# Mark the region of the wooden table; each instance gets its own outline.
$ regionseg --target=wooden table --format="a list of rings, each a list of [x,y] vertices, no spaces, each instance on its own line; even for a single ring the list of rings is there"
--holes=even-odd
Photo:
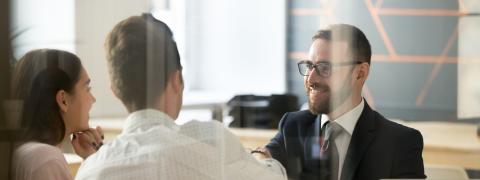
[[[451,123],[445,122],[415,122],[411,123],[406,123],[407,126],[417,129],[422,133],[424,140],[424,149],[423,154],[424,162],[430,164],[456,165],[471,169],[480,170],[480,140],[477,136],[476,131],[476,125],[474,124]]]
[[[68,163],[68,167],[73,178],[74,177],[75,177],[77,173],[78,169],[80,166],[83,160],[81,157],[75,154],[68,153],[64,153],[64,156],[66,160]]]
[[[480,170],[480,140],[477,136],[476,131],[476,125],[470,124],[439,122],[412,122],[408,123],[401,123],[407,126],[417,129],[422,133],[424,140],[424,145],[423,156],[425,164],[456,165],[469,169]],[[240,139],[244,145],[249,148],[254,148],[265,145],[276,134],[276,130],[241,129],[240,129],[231,128],[232,132],[240,137]]]
[[[480,140],[477,136],[476,131],[476,124],[451,123],[445,122],[403,122],[404,125],[417,129],[422,133],[424,140],[424,147],[423,156],[425,164],[456,165],[469,169],[480,170]],[[243,145],[247,148],[254,148],[266,145],[275,134],[278,130],[245,129],[235,128],[230,128],[231,131],[239,137]],[[105,132],[106,140],[112,139],[121,133],[122,121],[112,121],[107,120],[94,123],[96,124],[101,124]]]
[[[270,140],[277,132],[277,130],[256,129],[246,128],[228,128],[232,131],[231,132],[238,136],[243,145],[247,148],[254,149],[258,147],[262,147],[267,144]]]

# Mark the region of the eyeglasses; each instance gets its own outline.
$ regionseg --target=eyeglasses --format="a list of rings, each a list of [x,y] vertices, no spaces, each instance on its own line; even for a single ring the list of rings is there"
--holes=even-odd
[[[365,62],[358,61],[348,62],[344,62],[332,64],[332,63],[326,61],[322,61],[316,64],[313,64],[313,62],[308,60],[305,60],[301,61],[297,64],[298,66],[299,71],[302,76],[308,76],[314,67],[317,74],[323,77],[330,77],[332,71],[332,67],[335,66],[342,66],[355,65],[364,63]]]

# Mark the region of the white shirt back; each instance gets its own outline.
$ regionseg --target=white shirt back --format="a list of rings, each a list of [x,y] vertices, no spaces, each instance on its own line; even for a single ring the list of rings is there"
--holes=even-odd
[[[169,116],[159,111],[149,109],[135,112],[128,116],[122,133],[113,141],[102,146],[98,152],[90,156],[81,166],[75,179],[205,179],[230,179],[234,180],[253,179],[286,179],[285,171],[278,161],[271,159],[263,161],[258,161],[245,151],[238,138],[230,132],[220,122],[204,122],[192,121],[180,126],[175,124]]]

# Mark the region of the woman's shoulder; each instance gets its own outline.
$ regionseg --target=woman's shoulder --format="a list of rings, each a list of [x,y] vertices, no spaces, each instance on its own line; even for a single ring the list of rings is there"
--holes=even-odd
[[[22,164],[27,163],[33,166],[39,167],[46,163],[56,160],[57,162],[61,162],[65,161],[65,159],[62,152],[58,147],[43,143],[35,142],[27,142],[17,147],[15,151],[14,158],[15,161]]]
[[[52,177],[66,177],[66,179],[71,179],[69,177],[68,166],[62,152],[58,147],[43,143],[33,142],[29,142],[21,145],[16,148],[14,155],[14,171],[16,175],[17,179],[52,179]],[[44,178],[38,178],[40,177],[46,177]]]
[[[25,155],[32,155],[46,157],[54,157],[59,156],[61,157],[63,155],[61,150],[58,147],[51,145],[43,143],[35,142],[27,142],[17,147],[16,152]]]

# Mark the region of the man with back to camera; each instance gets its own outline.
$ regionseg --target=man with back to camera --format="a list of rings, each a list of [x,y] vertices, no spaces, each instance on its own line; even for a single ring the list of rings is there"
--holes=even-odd
[[[238,138],[216,121],[208,122],[191,121],[183,125],[178,125],[173,122],[178,116],[181,107],[184,87],[178,50],[171,31],[167,25],[147,13],[140,16],[133,16],[117,24],[108,36],[106,42],[107,58],[112,90],[116,97],[120,99],[130,114],[124,124],[123,132],[111,142],[105,144],[98,151],[83,162],[78,172],[76,179],[173,179],[209,179],[229,180],[264,179],[286,179],[285,170],[279,162],[271,158],[264,158],[258,161],[242,146]]]
[[[422,155],[423,139],[419,131],[388,120],[376,111],[372,110],[362,97],[361,92],[370,71],[371,51],[370,44],[363,32],[359,29],[353,26],[345,24],[336,24],[317,32],[313,37],[313,42],[309,51],[309,59],[298,63],[299,73],[304,76],[304,83],[308,98],[309,110],[286,113],[279,123],[279,130],[275,137],[261,151],[268,152],[283,164],[290,179],[319,179],[363,180],[387,178],[425,178]],[[322,157],[329,157],[329,173],[322,171]]]

